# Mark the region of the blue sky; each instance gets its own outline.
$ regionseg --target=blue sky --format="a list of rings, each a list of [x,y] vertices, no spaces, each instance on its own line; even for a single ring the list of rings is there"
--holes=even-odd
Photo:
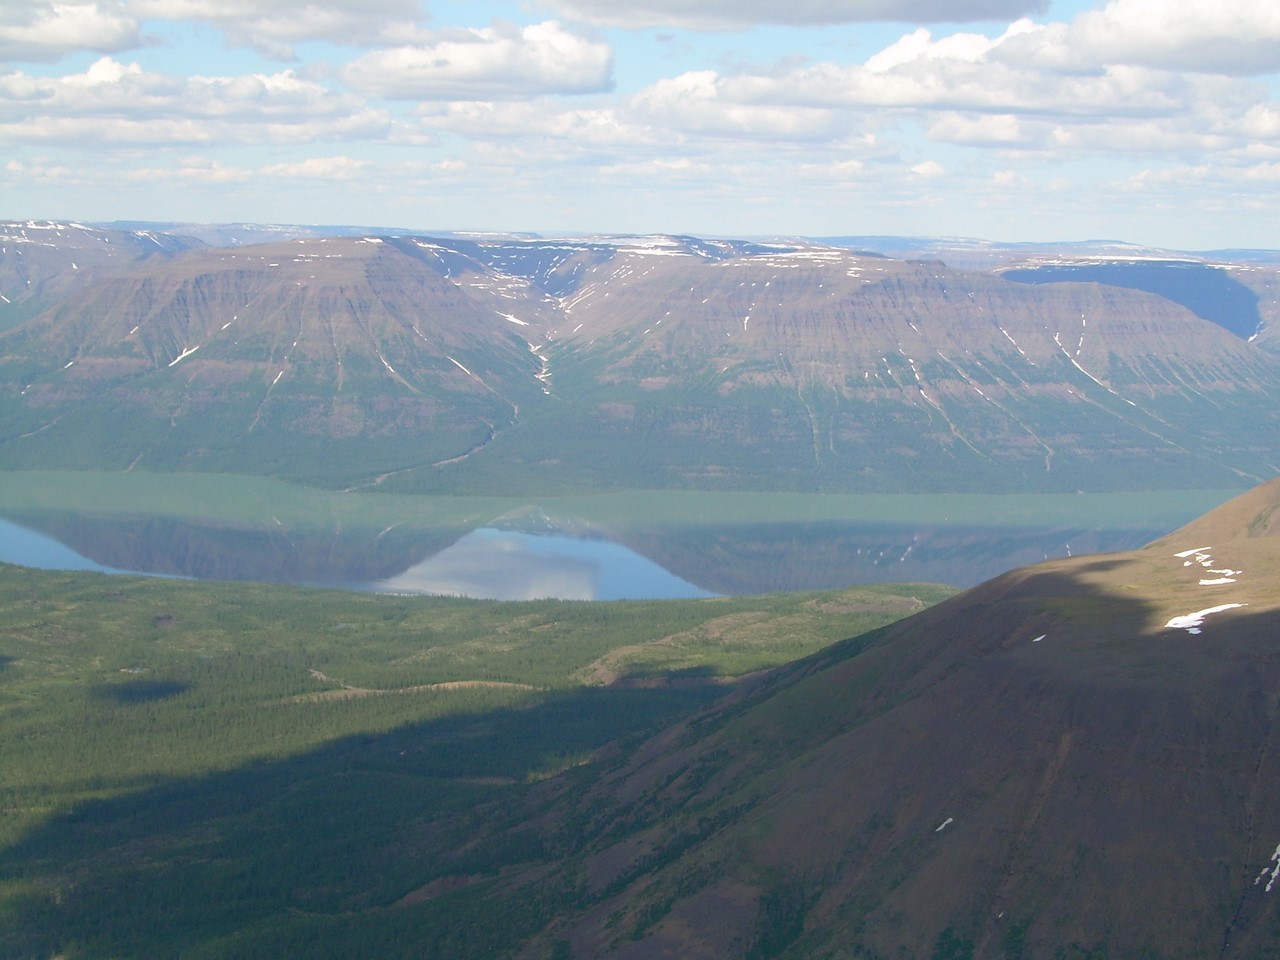
[[[410,229],[575,232],[672,232],[735,236],[909,234],[1015,240],[1120,239],[1179,249],[1280,245],[1280,8],[1254,0],[707,0],[470,0],[59,0],[2,0],[0,18],[0,217],[356,224]]]

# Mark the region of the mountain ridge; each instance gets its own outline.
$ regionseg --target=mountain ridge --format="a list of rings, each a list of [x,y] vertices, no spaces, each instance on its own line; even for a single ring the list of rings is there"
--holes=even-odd
[[[55,303],[0,335],[0,400],[11,428],[0,440],[0,465],[251,472],[337,487],[375,485],[400,492],[550,492],[631,487],[870,491],[896,489],[1119,489],[1248,485],[1278,469],[1268,444],[1280,395],[1280,357],[1264,336],[1247,341],[1158,294],[1093,283],[1020,284],[927,261],[902,261],[820,245],[645,236],[571,240],[341,236],[226,248],[200,247],[90,270]],[[108,432],[128,447],[110,454],[94,438]],[[337,459],[322,452],[325,438],[343,448]]]

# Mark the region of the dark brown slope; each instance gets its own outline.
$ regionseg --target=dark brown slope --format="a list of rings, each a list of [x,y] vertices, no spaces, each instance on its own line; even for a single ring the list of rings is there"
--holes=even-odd
[[[1256,536],[1280,505],[1280,483],[1271,484],[1136,553],[1060,561],[1012,572],[886,630],[769,679],[735,705],[669,732],[602,776],[553,802],[540,822],[581,837],[567,868],[588,893],[585,908],[550,925],[541,944],[561,938],[577,957],[719,957],[1064,956],[1180,958],[1273,956],[1280,947],[1280,879],[1272,886],[1280,833],[1280,708],[1280,539]],[[1177,618],[1229,604],[1242,605],[1206,614],[1196,634]]]

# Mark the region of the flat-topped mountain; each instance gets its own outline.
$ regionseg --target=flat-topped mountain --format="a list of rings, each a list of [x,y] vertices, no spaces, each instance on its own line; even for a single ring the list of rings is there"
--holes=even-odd
[[[627,237],[560,240],[520,237],[387,237],[311,237],[256,246],[189,249],[106,267],[0,337],[0,466],[208,470],[259,473],[342,487],[375,483],[401,491],[541,492],[624,487],[825,490],[1076,489],[1238,487],[1274,473],[1280,361],[1267,336],[1247,337],[1158,292],[1098,282],[1016,283],[991,274],[801,242],[771,244],[678,237]],[[1276,277],[1255,265],[1250,275],[1265,333]]]
[[[92,280],[101,269],[117,269],[139,260],[157,258],[202,245],[193,238],[152,229],[121,230],[52,221],[27,220],[0,222],[0,330],[13,325],[69,295],[79,286]]]

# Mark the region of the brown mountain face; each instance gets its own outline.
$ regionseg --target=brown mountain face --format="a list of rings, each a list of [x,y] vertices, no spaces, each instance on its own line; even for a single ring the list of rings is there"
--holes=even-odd
[[[523,828],[554,838],[563,858],[514,866],[496,890],[494,904],[526,895],[525,884],[582,891],[577,906],[552,919],[521,955],[535,958],[558,942],[561,957],[1267,957],[1280,941],[1280,785],[1279,708],[1280,550],[1274,519],[1280,511],[1280,481],[1274,481],[1138,552],[1058,561],[1011,572],[886,629],[750,683],[730,702],[636,749],[549,784],[532,803]]]
[[[827,490],[1068,490],[1239,486],[1275,472],[1280,359],[1263,336],[1250,341],[1154,292],[1090,282],[1036,284],[803,243],[767,245],[667,237],[578,240],[337,237],[179,253],[97,274],[39,315],[0,336],[0,400],[9,429],[0,438],[0,465],[231,470],[339,486],[374,483],[402,491],[538,492],[625,487]]]
[[[7,328],[70,295],[104,270],[120,269],[131,263],[152,258],[162,259],[174,253],[202,245],[194,239],[152,230],[116,230],[50,221],[0,221],[0,330]]]
[[[1095,283],[1059,283],[1033,287],[929,263],[895,261],[828,248],[796,247],[719,256],[664,249],[622,248],[615,257],[580,270],[573,292],[562,295],[564,320],[549,333],[552,378],[586,440],[575,466],[586,474],[612,454],[591,438],[623,437],[635,454],[633,470],[661,477],[656,485],[748,485],[770,463],[775,485],[841,489],[946,489],[957,482],[975,489],[1003,488],[1011,483],[1039,489],[1088,489],[1099,483],[1140,487],[1156,481],[1193,484],[1214,475],[1227,485],[1272,473],[1270,406],[1279,384],[1276,354],[1151,293]],[[548,458],[551,444],[531,429],[524,434]]]
[[[36,449],[35,459],[76,457],[72,436],[111,429],[117,445],[99,453],[109,467],[200,468],[367,479],[401,464],[447,459],[477,445],[518,418],[520,404],[543,394],[537,375],[542,367],[515,322],[495,312],[515,284],[522,311],[535,318],[544,305],[512,277],[503,288],[483,268],[427,242],[350,238],[198,251],[147,268],[109,275],[4,338],[4,366],[28,379],[20,391],[24,435],[10,438],[11,445]]]

